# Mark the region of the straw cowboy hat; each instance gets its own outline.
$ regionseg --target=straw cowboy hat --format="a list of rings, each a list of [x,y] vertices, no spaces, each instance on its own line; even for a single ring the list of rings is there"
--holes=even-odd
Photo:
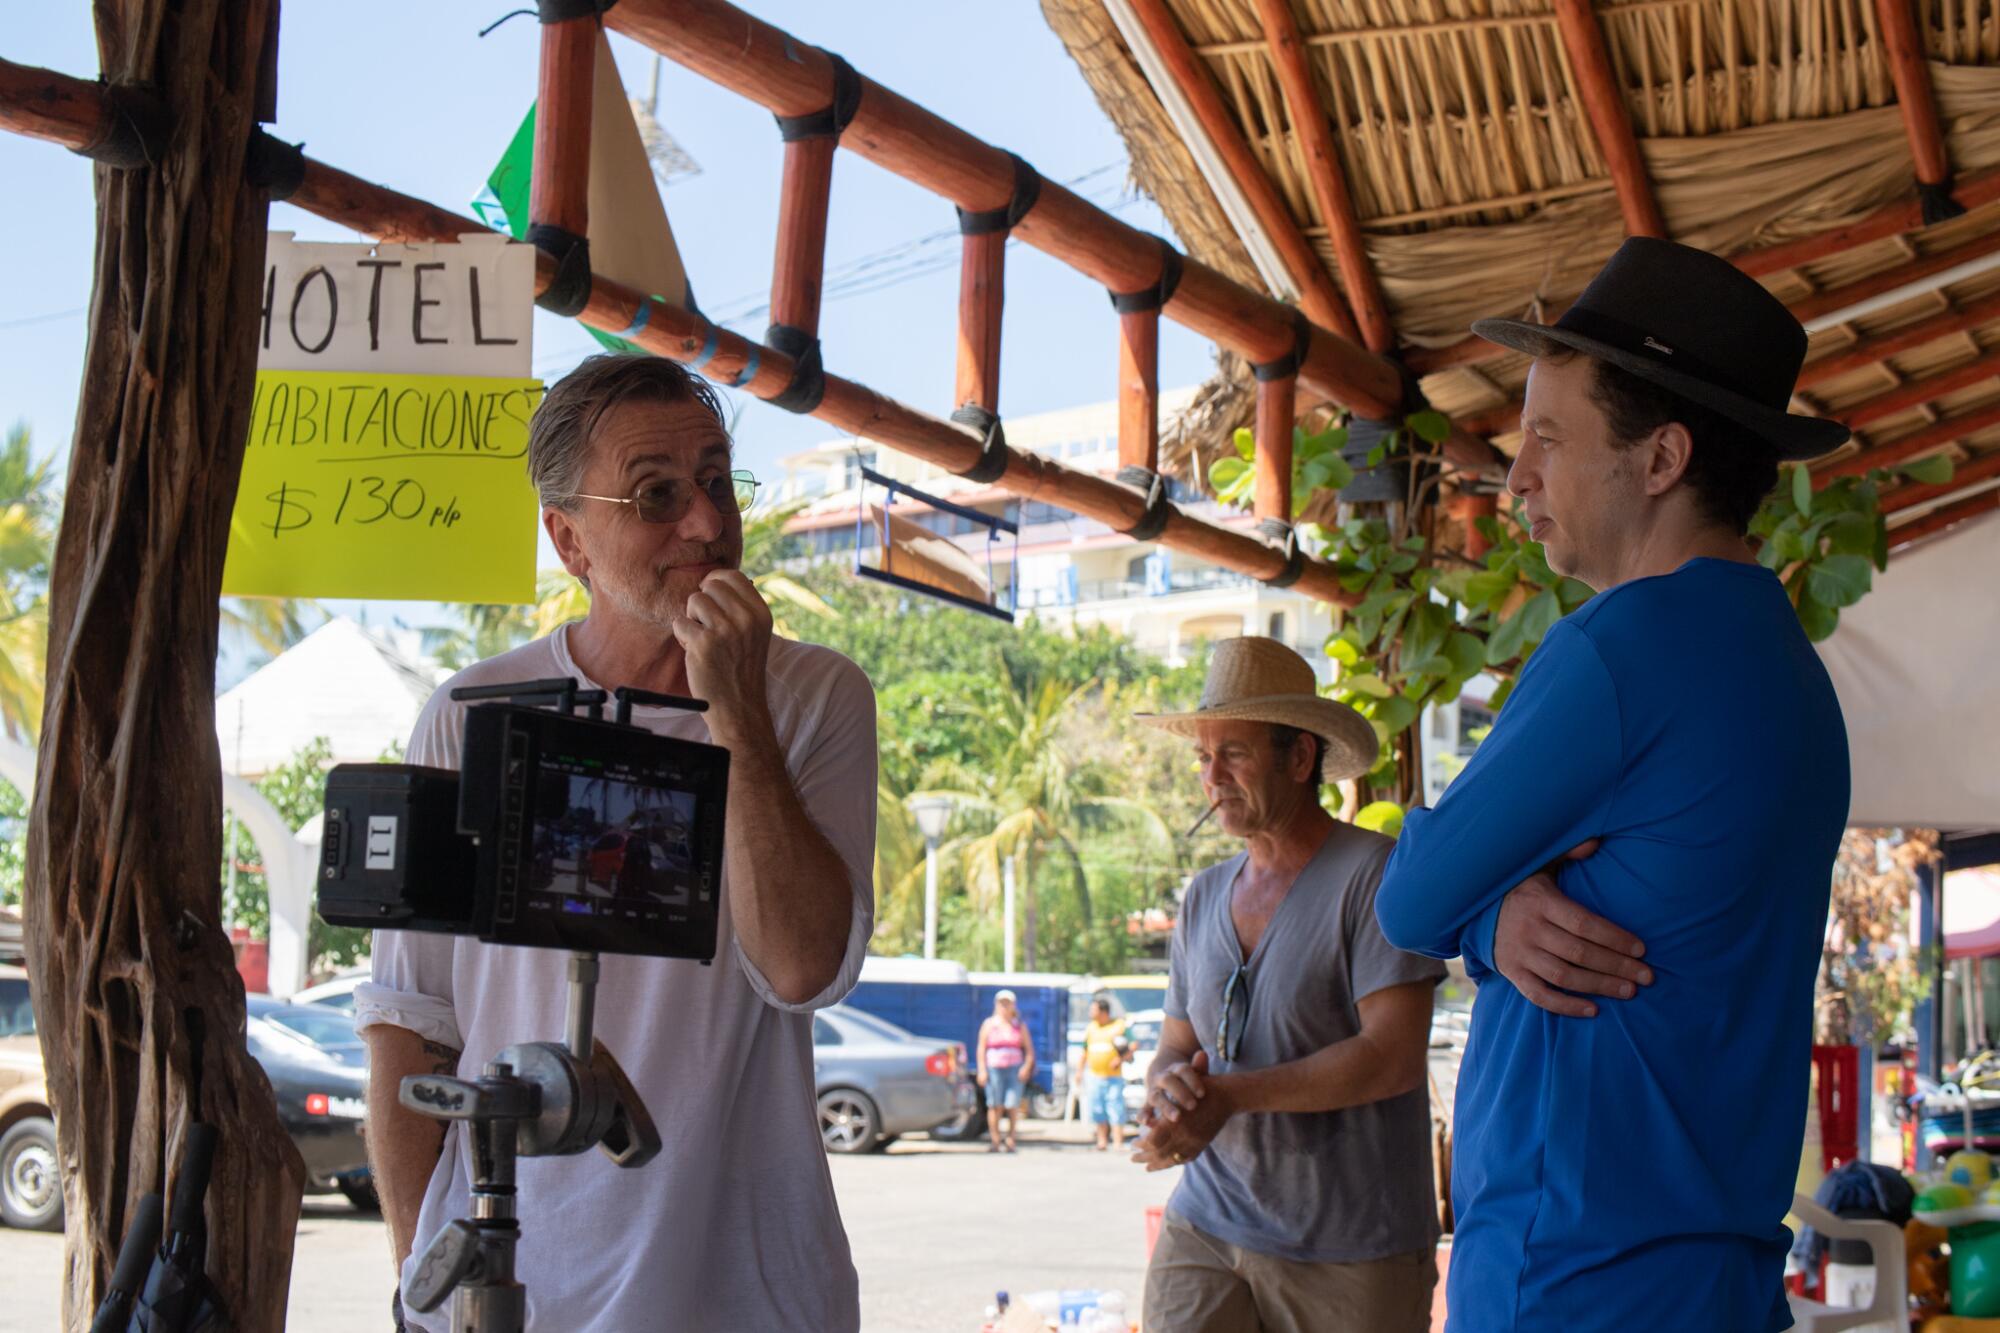
[[[1807,349],[1807,332],[1777,297],[1729,262],[1692,247],[1654,238],[1630,237],[1553,326],[1508,319],[1480,319],[1471,330],[1484,339],[1540,358],[1565,347],[1609,362],[1734,421],[1773,445],[1782,460],[1804,460],[1826,454],[1849,438],[1848,428],[1836,421],[1790,413],[1788,407]]]
[[[1371,724],[1348,706],[1320,696],[1312,667],[1297,652],[1271,638],[1248,636],[1219,641],[1214,647],[1199,705],[1195,711],[1175,714],[1134,714],[1136,720],[1183,736],[1195,736],[1202,722],[1249,721],[1279,724],[1312,733],[1324,741],[1320,781],[1330,783],[1355,777],[1374,768],[1380,747]]]

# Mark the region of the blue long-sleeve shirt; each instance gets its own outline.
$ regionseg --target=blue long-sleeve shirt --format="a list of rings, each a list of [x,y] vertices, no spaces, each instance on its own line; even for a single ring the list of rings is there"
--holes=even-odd
[[[1457,1090],[1453,1189],[1457,1217],[1447,1291],[1452,1333],[1674,1329],[1758,1333],[1790,1326],[1780,1279],[1807,1097],[1813,990],[1835,857],[1849,802],[1848,748],[1836,694],[1775,576],[1758,566],[1698,558],[1670,575],[1633,581],[1599,595],[1553,629],[1530,661],[1492,732],[1434,810],[1410,813],[1377,895],[1378,921],[1391,944],[1437,957],[1462,953],[1480,989]],[[1559,869],[1561,892],[1640,937],[1656,980],[1630,1000],[1599,999],[1596,1018],[1562,1018],[1534,1006],[1489,966],[1500,899],[1524,878],[1589,838],[1603,839],[1597,854]]]

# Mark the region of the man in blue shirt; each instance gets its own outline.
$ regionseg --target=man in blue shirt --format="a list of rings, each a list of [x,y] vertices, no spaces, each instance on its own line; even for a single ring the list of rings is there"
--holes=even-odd
[[[1782,459],[1803,460],[1839,445],[1844,427],[1786,413],[1807,341],[1795,319],[1757,283],[1720,259],[1666,241],[1630,239],[1556,326],[1481,320],[1475,332],[1531,355],[1522,444],[1508,481],[1552,567],[1593,586],[1599,594],[1551,630],[1524,670],[1492,733],[1434,810],[1411,812],[1380,887],[1376,911],[1390,943],[1437,957],[1461,954],[1481,989],[1458,1087],[1454,1192],[1457,1217],[1448,1287],[1451,1333],[1666,1329],[1758,1333],[1791,1325],[1780,1276],[1807,1097],[1812,1002],[1834,857],[1848,809],[1848,753],[1838,700],[1777,576],[1756,563],[1744,534]]]

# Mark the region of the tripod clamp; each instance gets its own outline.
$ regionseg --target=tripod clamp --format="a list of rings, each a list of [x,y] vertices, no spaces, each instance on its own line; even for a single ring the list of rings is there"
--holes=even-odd
[[[514,1255],[520,1232],[516,1211],[515,1167],[518,1156],[575,1155],[597,1146],[621,1169],[642,1167],[661,1150],[659,1133],[636,1090],[612,1053],[593,1037],[595,990],[599,969],[596,953],[580,953],[570,956],[566,1042],[519,1043],[500,1050],[476,1080],[443,1075],[410,1075],[402,1080],[398,1100],[406,1108],[439,1120],[466,1122],[473,1144],[472,1219],[454,1219],[432,1238],[403,1294],[407,1306],[421,1313],[433,1310],[454,1292],[453,1329],[462,1333],[519,1333],[525,1326],[526,1292],[514,1276]]]

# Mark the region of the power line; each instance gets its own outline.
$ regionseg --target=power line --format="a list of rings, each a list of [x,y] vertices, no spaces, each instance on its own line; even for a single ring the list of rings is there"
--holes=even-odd
[[[79,307],[74,309],[52,312],[6,321],[0,321],[0,330],[7,330],[52,322],[80,315],[86,312],[87,307]]]

